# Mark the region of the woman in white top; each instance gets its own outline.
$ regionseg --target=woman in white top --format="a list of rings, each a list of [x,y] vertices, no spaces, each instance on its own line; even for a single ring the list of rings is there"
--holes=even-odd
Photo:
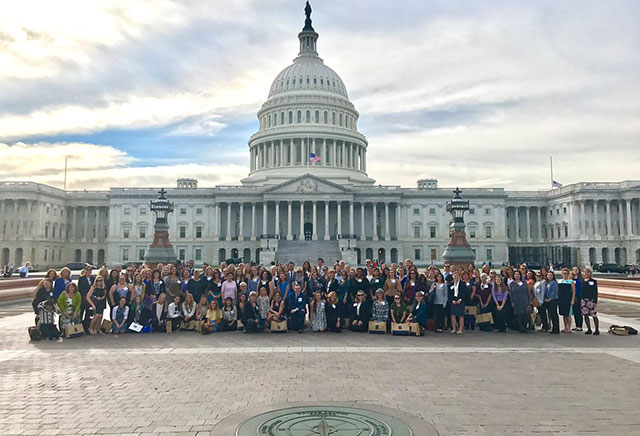
[[[171,326],[173,331],[179,330],[182,321],[182,317],[180,305],[180,296],[178,295],[173,298],[173,302],[168,305],[167,312],[167,321],[171,322]]]

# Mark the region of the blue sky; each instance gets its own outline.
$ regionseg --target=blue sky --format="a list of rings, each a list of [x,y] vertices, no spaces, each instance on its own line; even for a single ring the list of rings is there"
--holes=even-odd
[[[312,19],[320,36],[318,47],[321,58],[341,76],[360,115],[359,130],[369,138],[368,173],[380,183],[413,186],[419,177],[437,177],[441,186],[504,187],[511,189],[543,189],[549,186],[548,155],[554,155],[555,178],[564,184],[582,181],[615,181],[640,178],[640,161],[636,158],[640,133],[640,3],[633,1],[432,1],[314,0]],[[113,186],[146,186],[173,185],[177,176],[197,176],[201,186],[238,183],[248,172],[248,137],[257,130],[256,113],[266,98],[271,81],[297,55],[297,34],[304,23],[304,1],[279,0],[259,1],[68,1],[64,2],[26,1],[0,4],[0,180],[32,180],[61,187],[64,156],[69,156],[71,189],[103,189]]]

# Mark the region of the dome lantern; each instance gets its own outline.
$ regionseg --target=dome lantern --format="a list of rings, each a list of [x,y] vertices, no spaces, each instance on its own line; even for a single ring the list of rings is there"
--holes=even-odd
[[[317,48],[317,40],[319,36],[315,31],[312,25],[311,14],[312,10],[308,1],[306,2],[305,13],[306,16],[304,29],[298,35],[300,42],[300,51],[298,55],[299,57],[304,56],[311,56],[318,57]]]

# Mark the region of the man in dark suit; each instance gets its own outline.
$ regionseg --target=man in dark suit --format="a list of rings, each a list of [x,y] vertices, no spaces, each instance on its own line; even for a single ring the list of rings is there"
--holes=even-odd
[[[291,283],[293,283],[296,277],[295,270],[295,266],[293,262],[289,262],[288,266],[288,270],[286,274],[287,276],[287,280]]]
[[[304,323],[306,314],[307,298],[305,294],[301,292],[301,285],[297,282],[293,282],[293,288],[294,292],[289,294],[289,300],[287,303],[287,309],[289,312],[289,328],[292,330],[297,330],[302,334],[304,330]]]
[[[82,297],[82,301],[80,313],[80,319],[83,320],[83,325],[86,331],[87,330],[92,316],[89,309],[89,305],[86,299],[88,293],[95,279],[92,275],[92,266],[86,266],[84,270],[85,274],[80,277],[78,281],[78,290]]]

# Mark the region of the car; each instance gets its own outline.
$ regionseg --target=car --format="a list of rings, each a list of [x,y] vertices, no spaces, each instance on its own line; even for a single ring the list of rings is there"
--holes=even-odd
[[[122,269],[125,269],[129,267],[129,266],[133,266],[138,267],[143,265],[144,263],[145,262],[137,261],[132,261],[130,262],[129,262],[122,264]]]
[[[94,269],[96,268],[95,266],[89,263],[83,262],[70,262],[65,265],[65,267],[71,270],[81,270],[87,267],[88,266]]]
[[[614,263],[604,263],[599,267],[598,272],[615,273],[627,273],[627,270],[625,266]]]
[[[237,265],[244,262],[242,258],[229,258],[225,260],[226,264],[228,265],[232,264]]]

